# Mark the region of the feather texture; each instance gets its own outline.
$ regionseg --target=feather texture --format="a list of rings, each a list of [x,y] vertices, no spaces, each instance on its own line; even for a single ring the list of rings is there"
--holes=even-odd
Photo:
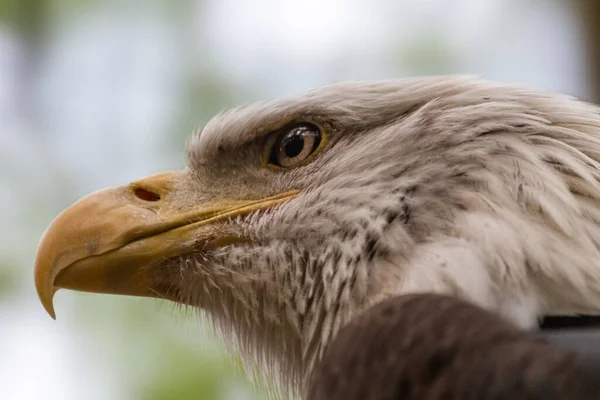
[[[340,331],[314,372],[308,396],[309,400],[365,400],[460,399],[469,400],[519,399],[572,400],[597,399],[600,395],[600,358],[585,355],[518,330],[515,326],[494,314],[452,297],[424,294],[392,297],[374,306],[351,321]],[[561,341],[573,348],[582,337],[556,334],[550,339],[556,343]]]
[[[232,231],[241,226],[251,242],[189,255],[177,262],[187,283],[186,298],[207,311],[221,332],[243,352],[250,366],[260,364],[294,392],[305,386],[308,375],[338,331],[359,312],[384,299],[399,294],[433,292],[456,296],[498,313],[525,329],[535,327],[540,317],[551,314],[600,313],[600,108],[563,95],[544,92],[518,85],[494,83],[470,77],[428,77],[395,81],[343,83],[321,88],[300,97],[277,100],[233,110],[218,115],[193,137],[188,146],[189,172],[202,187],[211,188],[211,182],[219,182],[220,186],[191,196],[190,203],[220,196],[239,198],[258,198],[292,189],[302,190],[298,197],[270,212],[230,221]],[[290,121],[309,121],[323,127],[329,139],[325,149],[310,163],[288,171],[274,171],[261,167],[267,135]]]

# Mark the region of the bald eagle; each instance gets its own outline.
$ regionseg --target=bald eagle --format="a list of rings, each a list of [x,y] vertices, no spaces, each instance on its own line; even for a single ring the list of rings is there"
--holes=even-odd
[[[87,195],[56,217],[41,239],[35,263],[35,283],[41,302],[53,318],[53,294],[60,288],[90,292],[162,298],[202,309],[249,363],[259,364],[292,392],[305,393],[309,375],[340,328],[360,312],[393,295],[428,292],[451,295],[498,314],[522,328],[533,328],[544,315],[600,313],[600,108],[571,98],[518,85],[495,83],[471,77],[443,76],[388,81],[339,83],[311,91],[305,95],[248,106],[219,114],[190,139],[187,149],[188,164],[184,170],[162,173]]]

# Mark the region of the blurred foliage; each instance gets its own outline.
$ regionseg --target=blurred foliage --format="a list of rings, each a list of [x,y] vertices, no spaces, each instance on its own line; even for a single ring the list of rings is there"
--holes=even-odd
[[[18,0],[0,0],[0,21],[5,24],[12,22],[16,20],[18,11],[22,2]]]
[[[0,22],[15,29],[30,43],[37,42],[43,37],[43,33],[46,28],[46,22],[48,15],[48,8],[49,2],[45,0],[0,0]]]
[[[394,65],[402,65],[409,75],[433,75],[446,73],[450,71],[458,70],[460,55],[452,51],[442,39],[442,35],[436,34],[435,29],[431,29],[421,35],[418,40],[408,42],[404,45],[395,47],[389,51],[391,58],[390,62]]]
[[[233,382],[230,378],[232,372],[219,355],[208,356],[204,354],[200,363],[198,355],[190,355],[189,346],[176,345],[171,347],[162,360],[161,373],[151,382],[147,384],[139,398],[141,400],[170,400],[193,399],[205,399],[210,400],[220,398],[226,393],[233,384],[245,385],[242,379]]]
[[[24,21],[39,21],[49,17],[56,18],[69,17],[93,8],[104,7],[112,10],[122,8],[137,10],[142,9],[146,12],[151,11],[165,17],[178,16],[188,11],[192,5],[196,5],[199,2],[192,0],[180,0],[173,2],[162,0],[130,0],[126,1],[110,0],[0,0],[0,22],[12,25],[17,26]],[[29,28],[33,29],[34,26],[30,24],[22,25],[25,29]]]
[[[9,299],[13,296],[15,296],[18,289],[18,284],[21,277],[16,266],[18,265],[17,263],[5,260],[0,260],[0,303]]]
[[[189,139],[192,133],[199,129],[218,113],[239,104],[240,100],[247,96],[225,76],[216,70],[206,69],[194,74],[187,79],[181,89],[183,106],[179,111],[179,116],[176,123],[172,130],[177,133],[175,141],[172,137],[168,138],[169,147],[182,155],[185,142]]]

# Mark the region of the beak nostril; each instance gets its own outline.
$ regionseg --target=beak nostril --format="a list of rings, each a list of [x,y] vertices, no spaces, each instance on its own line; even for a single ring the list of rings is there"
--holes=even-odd
[[[135,196],[140,199],[144,201],[154,202],[159,200],[161,199],[160,195],[154,192],[141,188],[136,188],[134,191]]]

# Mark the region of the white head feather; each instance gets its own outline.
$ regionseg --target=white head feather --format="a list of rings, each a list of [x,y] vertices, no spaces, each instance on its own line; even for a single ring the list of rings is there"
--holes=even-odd
[[[254,242],[226,247],[214,252],[187,256],[180,266],[189,285],[185,294],[212,317],[219,329],[234,340],[250,362],[265,365],[291,389],[299,389],[335,332],[356,313],[387,296],[401,293],[430,291],[455,295],[501,313],[524,327],[533,327],[542,314],[600,312],[600,109],[563,95],[540,92],[523,86],[499,84],[468,77],[431,77],[395,81],[342,83],[315,90],[300,98],[279,100],[234,110],[217,116],[189,144],[190,171],[204,187],[219,181],[218,193],[264,195],[300,187],[302,195],[270,212],[230,222],[242,226]],[[328,145],[311,163],[287,172],[272,172],[249,162],[263,151],[263,134],[291,119],[311,121],[324,127],[330,138]]]

